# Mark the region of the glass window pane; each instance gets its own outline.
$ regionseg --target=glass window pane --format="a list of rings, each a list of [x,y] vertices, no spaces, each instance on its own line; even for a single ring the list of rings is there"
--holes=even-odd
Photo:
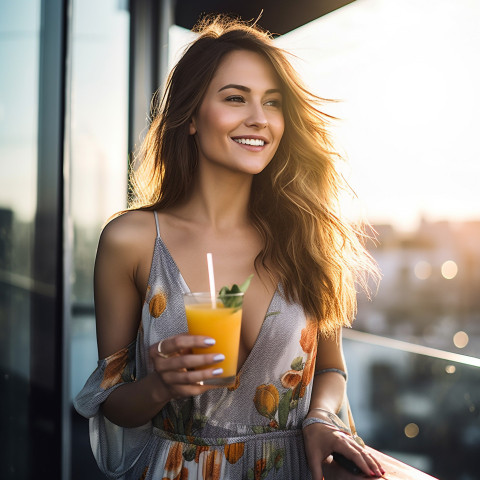
[[[73,0],[71,31],[69,102],[70,111],[66,127],[69,150],[66,154],[70,170],[70,219],[73,230],[73,250],[70,254],[73,265],[71,275],[71,398],[76,395],[95,368],[97,355],[93,298],[93,266],[98,240],[102,227],[110,215],[126,207],[128,150],[127,144],[128,106],[129,22],[128,2],[116,0]],[[88,422],[73,411],[72,418],[72,480],[88,478],[94,479],[102,477],[91,452],[88,434]]]
[[[37,138],[40,21],[40,1],[28,0],[15,1],[0,0],[0,63],[2,70],[0,77],[0,154],[2,170],[0,192],[0,357],[0,408],[0,430],[2,434],[0,461],[0,478],[28,478],[28,396],[30,376],[30,296],[32,289],[40,287],[32,282],[32,246],[36,205]]]
[[[73,1],[71,96],[71,118],[69,123],[71,184],[71,213],[74,231],[72,302],[73,319],[72,374],[72,396],[76,395],[88,375],[95,367],[96,349],[93,312],[93,270],[96,248],[101,228],[111,214],[126,207],[127,172],[128,82],[129,13],[118,0],[100,1]]]

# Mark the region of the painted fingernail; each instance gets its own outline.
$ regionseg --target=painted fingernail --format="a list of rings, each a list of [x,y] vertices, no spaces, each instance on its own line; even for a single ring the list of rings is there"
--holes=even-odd
[[[370,476],[375,477],[377,476],[374,471],[370,470]]]
[[[204,343],[207,345],[214,345],[216,343],[215,339],[212,338],[208,338],[204,340]]]
[[[215,362],[219,362],[223,360],[225,360],[225,355],[223,354],[218,354],[214,356],[213,359]]]
[[[213,370],[212,374],[215,375],[219,375],[223,373],[223,369],[222,368],[218,368],[218,369]]]

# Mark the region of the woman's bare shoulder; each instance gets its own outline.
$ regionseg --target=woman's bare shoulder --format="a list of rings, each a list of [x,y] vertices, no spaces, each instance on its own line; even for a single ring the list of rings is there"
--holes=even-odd
[[[130,210],[110,220],[104,227],[100,237],[100,246],[104,245],[111,248],[120,249],[130,248],[134,246],[141,249],[143,245],[149,246],[156,235],[154,215],[152,211]]]

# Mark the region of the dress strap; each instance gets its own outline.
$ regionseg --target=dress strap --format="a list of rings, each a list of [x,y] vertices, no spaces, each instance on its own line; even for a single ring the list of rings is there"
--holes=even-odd
[[[159,227],[158,216],[156,211],[153,212],[154,214],[156,226],[157,236],[158,239],[160,236],[160,231]]]

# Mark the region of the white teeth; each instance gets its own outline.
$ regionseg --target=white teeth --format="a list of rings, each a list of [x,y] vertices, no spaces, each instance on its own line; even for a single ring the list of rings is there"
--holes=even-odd
[[[236,142],[242,144],[253,146],[264,146],[265,142],[263,140],[257,139],[252,139],[238,138],[233,140]]]

